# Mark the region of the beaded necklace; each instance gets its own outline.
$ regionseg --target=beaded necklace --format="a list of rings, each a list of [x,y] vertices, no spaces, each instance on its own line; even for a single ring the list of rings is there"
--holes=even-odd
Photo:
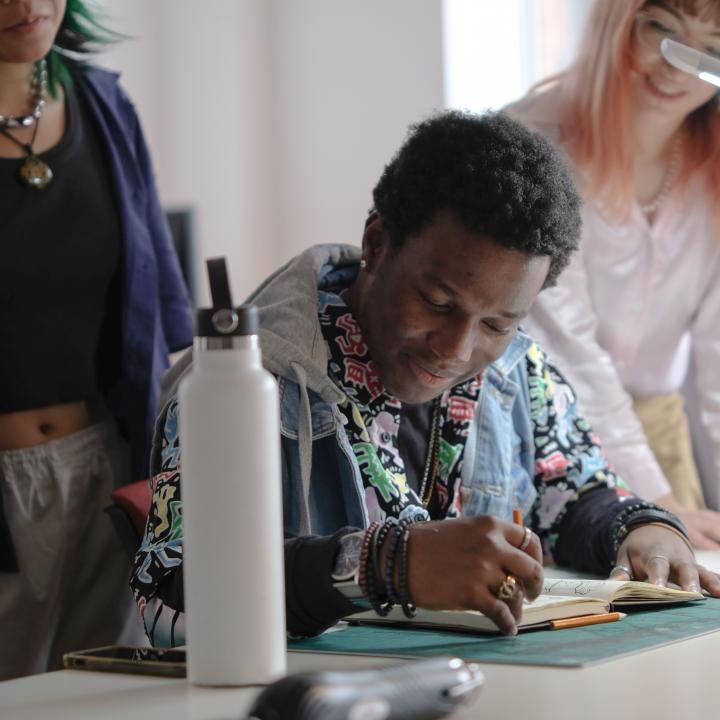
[[[653,215],[663,204],[676,181],[680,165],[681,153],[681,143],[678,137],[674,142],[671,157],[669,162],[661,185],[656,195],[649,203],[643,204],[639,204],[640,209],[644,215],[649,216]]]
[[[33,77],[31,84],[31,89],[34,99],[34,106],[32,110],[29,114],[22,116],[5,116],[0,113],[0,127],[8,128],[29,127],[33,125],[40,117],[46,102],[48,84],[47,65],[46,60],[42,59],[35,65]]]

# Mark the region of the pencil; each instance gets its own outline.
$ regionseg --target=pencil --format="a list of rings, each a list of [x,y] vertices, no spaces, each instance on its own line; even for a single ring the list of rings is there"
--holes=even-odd
[[[580,627],[617,621],[625,617],[625,614],[620,612],[610,612],[601,614],[582,616],[549,621],[551,629],[556,630]]]

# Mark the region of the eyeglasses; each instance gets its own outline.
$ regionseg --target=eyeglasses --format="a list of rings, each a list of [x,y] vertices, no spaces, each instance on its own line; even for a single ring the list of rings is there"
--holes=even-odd
[[[657,14],[641,11],[636,15],[635,24],[635,32],[638,43],[648,50],[660,54],[660,47],[663,40],[667,38],[709,54],[720,59],[720,38],[709,39],[702,41],[691,40],[686,36],[680,23],[669,13],[660,10]]]

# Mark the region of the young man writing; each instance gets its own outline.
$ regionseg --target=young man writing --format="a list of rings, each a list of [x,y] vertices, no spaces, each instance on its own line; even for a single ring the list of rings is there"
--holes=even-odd
[[[539,291],[554,282],[578,243],[579,202],[567,172],[549,144],[502,115],[473,116],[448,111],[416,126],[373,190],[374,208],[365,224],[361,249],[332,244],[311,248],[271,276],[249,300],[260,306],[264,362],[280,381],[288,631],[302,635],[318,632],[355,608],[333,585],[360,572],[361,590],[379,610],[394,602],[437,609],[477,609],[490,616],[504,633],[514,634],[524,598],[533,599],[542,588],[542,554],[580,570],[666,583],[667,579],[720,596],[719,578],[696,565],[681,522],[670,513],[633,496],[607,466],[595,436],[578,413],[572,388],[519,326]],[[158,421],[153,462],[155,493],[144,542],[137,556],[132,583],[153,644],[182,644],[182,534],[176,399],[171,397]],[[532,533],[511,522],[514,507],[520,508]]]

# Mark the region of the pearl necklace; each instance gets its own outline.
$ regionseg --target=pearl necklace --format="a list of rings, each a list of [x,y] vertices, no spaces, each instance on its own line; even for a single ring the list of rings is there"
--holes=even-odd
[[[34,99],[35,104],[30,114],[22,116],[5,116],[0,113],[0,126],[5,128],[28,127],[32,126],[40,117],[46,102],[48,84],[47,75],[47,65],[44,58],[36,64],[32,82],[31,89]]]
[[[676,180],[680,165],[681,153],[681,143],[679,138],[675,140],[671,156],[662,184],[653,200],[645,204],[639,204],[640,210],[647,216],[651,216],[659,209],[666,199]]]

